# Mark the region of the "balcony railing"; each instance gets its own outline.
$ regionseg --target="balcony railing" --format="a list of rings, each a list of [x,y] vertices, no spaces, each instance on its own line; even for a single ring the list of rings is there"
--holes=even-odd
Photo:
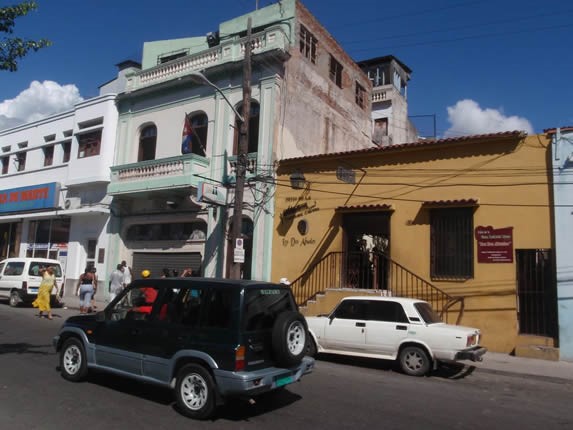
[[[192,71],[196,71],[232,62],[238,62],[243,60],[245,50],[246,38],[224,41],[220,45],[202,52],[190,55],[147,69],[143,70],[128,77],[126,89],[129,92],[160,83],[182,77]],[[268,27],[262,32],[254,33],[251,38],[252,50],[253,55],[276,50],[288,53],[289,45],[288,38],[281,26]]]
[[[247,156],[246,175],[247,177],[254,176],[257,170],[257,157],[258,153],[248,153]],[[227,175],[228,177],[232,178],[236,177],[237,167],[237,156],[229,156],[227,160],[228,164]]]
[[[400,94],[393,85],[385,85],[383,86],[374,87],[372,91],[372,103],[381,102],[388,100],[391,100]]]
[[[111,179],[108,189],[108,194],[113,195],[167,188],[197,186],[199,179],[194,174],[206,174],[208,170],[209,160],[203,157],[193,154],[188,154],[179,156],[122,165],[111,167]]]

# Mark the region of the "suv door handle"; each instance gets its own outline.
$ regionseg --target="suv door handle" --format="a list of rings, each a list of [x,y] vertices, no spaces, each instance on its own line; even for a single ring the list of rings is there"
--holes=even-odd
[[[356,327],[366,327],[366,323],[362,322],[356,322]]]
[[[406,330],[409,328],[405,325],[397,325],[396,328],[398,330]]]

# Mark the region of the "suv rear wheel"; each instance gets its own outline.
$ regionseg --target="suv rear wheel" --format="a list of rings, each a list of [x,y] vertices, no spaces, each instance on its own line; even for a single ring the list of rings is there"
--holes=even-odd
[[[200,419],[207,419],[213,414],[215,407],[215,385],[209,372],[203,366],[196,364],[188,364],[181,368],[177,374],[176,395],[176,401],[181,413],[191,418]]]
[[[272,342],[274,357],[280,367],[290,367],[299,364],[306,353],[308,334],[305,320],[303,315],[298,312],[292,311],[280,313],[274,324],[272,335]]]

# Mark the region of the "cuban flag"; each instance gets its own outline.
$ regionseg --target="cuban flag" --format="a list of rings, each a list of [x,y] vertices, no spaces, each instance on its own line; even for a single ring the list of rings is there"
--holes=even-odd
[[[184,126],[182,136],[181,154],[187,154],[192,152],[192,128],[189,117],[186,113],[185,115]]]

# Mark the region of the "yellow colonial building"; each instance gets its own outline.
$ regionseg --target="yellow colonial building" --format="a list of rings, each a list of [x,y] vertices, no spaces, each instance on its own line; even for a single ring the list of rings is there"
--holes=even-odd
[[[343,294],[383,294],[423,298],[430,301],[448,322],[478,327],[482,330],[485,345],[492,351],[557,358],[557,325],[555,296],[552,206],[550,179],[550,142],[545,135],[528,136],[520,131],[434,140],[283,160],[279,164],[275,202],[275,232],[273,240],[273,279],[288,278],[299,303],[307,314],[327,313]]]

